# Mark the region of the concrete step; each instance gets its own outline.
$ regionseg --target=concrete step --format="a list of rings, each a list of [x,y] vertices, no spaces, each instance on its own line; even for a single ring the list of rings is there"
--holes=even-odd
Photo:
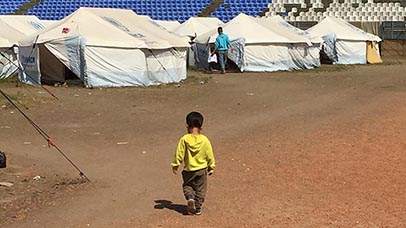
[[[15,11],[14,15],[23,15],[29,11],[31,9],[32,9],[39,4],[45,0],[32,0],[29,2],[27,2],[23,4],[20,8]]]
[[[215,11],[220,5],[224,3],[224,0],[212,0],[210,4],[204,9],[202,11],[198,16],[201,17],[210,17],[211,13]]]

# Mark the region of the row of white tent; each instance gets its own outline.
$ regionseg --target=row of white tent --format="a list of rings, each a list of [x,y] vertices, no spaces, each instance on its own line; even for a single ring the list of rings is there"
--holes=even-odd
[[[268,72],[282,70],[290,70],[311,69],[320,66],[320,51],[324,52],[333,64],[356,64],[377,63],[382,62],[377,43],[381,41],[379,37],[364,31],[339,18],[327,17],[323,20],[313,27],[305,31],[299,29],[289,24],[279,16],[258,18],[251,17],[244,14],[240,14],[222,27],[224,31],[230,38],[236,51],[230,52],[228,57],[238,66],[241,71],[245,71]],[[196,61],[196,65],[207,67],[208,49],[214,43],[217,36],[216,28],[212,30],[203,34],[197,36],[193,41],[197,44],[194,45]]]
[[[222,26],[232,41],[234,51],[229,53],[229,58],[243,71],[266,71],[309,69],[320,66],[320,49],[324,51],[335,64],[364,64],[368,62],[378,62],[379,56],[373,43],[381,41],[379,37],[366,33],[342,20],[328,17],[309,30],[303,31],[292,26],[279,17],[255,18],[241,14],[226,24],[215,18],[192,18],[181,24],[177,22],[155,21],[146,16],[137,15],[132,10],[92,8],[81,8],[59,22],[42,22],[33,16],[0,16],[0,45],[2,56],[0,70],[0,77],[7,77],[19,67],[19,80],[31,84],[62,82],[73,76],[81,79],[87,87],[149,86],[164,83],[178,82],[186,78],[187,51],[198,66],[206,67],[209,50],[217,36],[217,27]],[[375,60],[371,59],[374,54]]]
[[[186,78],[186,53],[190,45],[184,38],[168,32],[147,17],[136,15],[132,10],[123,10],[92,8],[82,8],[60,21],[52,23],[48,22],[43,23],[33,16],[1,16],[0,20],[13,20],[12,26],[6,28],[1,25],[0,30],[5,32],[0,37],[6,36],[11,31],[22,31],[27,32],[18,36],[12,34],[0,44],[4,56],[2,60],[2,78],[8,77],[20,66],[19,80],[26,83],[34,84],[62,82],[72,75],[81,79],[87,87],[147,86],[165,83],[178,82]],[[25,27],[17,27],[22,23]],[[17,44],[17,48],[12,47]]]
[[[240,14],[225,25],[223,27],[224,32],[229,35],[230,39],[236,41],[232,43],[233,48],[233,52],[229,52],[229,57],[238,67],[242,71],[248,71],[265,72],[283,70],[290,70],[311,69],[320,66],[319,54],[320,50],[321,39],[311,39],[297,31],[280,17],[268,18],[254,18],[244,14]],[[211,31],[199,36],[195,39],[198,56],[197,61],[200,64],[204,62],[206,52],[200,50],[207,48],[207,44],[211,44],[215,42],[217,35],[217,31]]]
[[[81,8],[62,20],[31,36],[19,42],[19,62],[23,70],[20,74],[20,80],[33,84],[38,84],[45,82],[63,81],[70,74],[75,75],[82,80],[87,87],[145,86],[154,85],[164,83],[178,82],[186,78],[186,51],[190,45],[186,40],[167,31],[157,26],[148,17],[140,16],[129,10],[94,8]]]

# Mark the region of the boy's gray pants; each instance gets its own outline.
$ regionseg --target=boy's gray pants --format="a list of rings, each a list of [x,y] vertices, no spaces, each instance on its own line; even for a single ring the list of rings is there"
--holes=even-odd
[[[183,183],[183,191],[186,199],[194,199],[197,208],[201,207],[204,201],[205,196],[207,187],[207,168],[202,169],[194,171],[182,171]]]

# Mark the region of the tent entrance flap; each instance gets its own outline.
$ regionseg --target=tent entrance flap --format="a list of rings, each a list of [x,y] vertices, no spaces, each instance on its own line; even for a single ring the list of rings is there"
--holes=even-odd
[[[233,51],[228,51],[227,56],[228,57],[226,65],[226,69],[230,71],[238,71],[243,72],[245,64],[245,58],[244,54],[245,40],[244,38],[237,38],[239,39],[233,40],[231,44]],[[201,68],[205,69],[209,69],[208,59],[211,52],[210,48],[214,48],[214,44],[208,44],[196,43],[195,47],[195,55],[196,65]]]
[[[47,66],[51,73],[58,73],[52,77],[48,77],[48,79],[55,80],[57,80],[53,82],[65,82],[66,80],[79,79],[87,86],[86,67],[85,60],[84,58],[85,40],[80,37],[76,36],[77,37],[69,37],[57,40],[44,44],[44,51],[41,52],[49,58],[56,66]],[[41,71],[46,69],[42,68]],[[46,76],[50,76],[49,74]]]
[[[57,58],[42,44],[39,45],[40,59],[43,61],[40,61],[41,84],[46,84],[63,83],[69,80],[79,80],[79,78],[68,68]]]
[[[367,62],[371,64],[380,63],[382,63],[382,59],[380,58],[379,51],[378,51],[376,42],[372,41],[368,41],[366,42],[367,48]]]

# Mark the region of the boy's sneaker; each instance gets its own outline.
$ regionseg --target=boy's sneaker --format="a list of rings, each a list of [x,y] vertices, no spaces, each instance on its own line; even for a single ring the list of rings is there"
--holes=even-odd
[[[194,199],[188,199],[187,204],[187,212],[191,214],[195,213],[196,212],[195,203]]]
[[[195,209],[195,214],[197,215],[201,215],[202,214],[201,209],[200,207],[199,207]]]

